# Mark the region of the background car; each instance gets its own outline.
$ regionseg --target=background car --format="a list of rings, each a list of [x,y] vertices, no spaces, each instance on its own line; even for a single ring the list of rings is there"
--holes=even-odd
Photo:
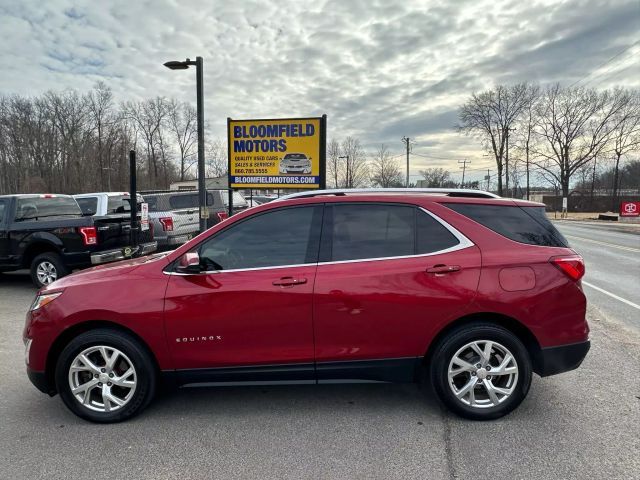
[[[311,163],[311,159],[302,153],[288,153],[280,160],[279,169],[280,174],[311,174],[312,167]]]

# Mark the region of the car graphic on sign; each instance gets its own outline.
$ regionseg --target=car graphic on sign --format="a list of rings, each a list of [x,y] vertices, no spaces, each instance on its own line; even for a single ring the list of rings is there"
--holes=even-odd
[[[280,160],[279,169],[280,174],[295,174],[310,175],[312,170],[311,163],[311,159],[302,153],[288,153]]]

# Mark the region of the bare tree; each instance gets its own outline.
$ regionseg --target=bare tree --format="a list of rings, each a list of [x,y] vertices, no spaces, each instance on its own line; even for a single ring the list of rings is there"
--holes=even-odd
[[[343,159],[344,183],[341,185],[345,188],[356,188],[366,186],[369,176],[368,167],[365,154],[358,139],[348,136],[343,141],[341,145],[341,151]]]
[[[388,148],[383,144],[381,144],[370,164],[371,174],[371,183],[375,186],[386,188],[393,187],[398,187],[402,186],[402,173],[397,161],[391,157]]]
[[[616,90],[613,96],[620,96],[624,106],[616,113],[613,119],[615,126],[612,136],[612,148],[615,162],[614,173],[612,199],[612,208],[615,212],[619,186],[619,167],[622,156],[634,151],[640,150],[640,92],[627,90]]]
[[[332,139],[329,143],[327,147],[327,174],[333,183],[333,188],[339,188],[340,183],[339,178],[341,176],[340,171],[340,144],[336,139]]]
[[[526,183],[526,199],[528,200],[530,196],[530,175],[531,155],[533,144],[536,138],[534,133],[536,121],[536,107],[540,94],[540,87],[537,85],[528,85],[526,93],[525,104],[523,108],[521,116],[518,123],[516,139],[517,139],[515,147],[524,154],[525,173]]]
[[[554,178],[561,187],[563,197],[568,197],[571,178],[578,169],[605,150],[620,122],[619,116],[629,101],[629,97],[618,91],[612,93],[608,91],[599,92],[593,89],[575,88],[564,89],[558,84],[548,87],[541,96],[536,111],[537,118],[536,133],[540,140],[536,146],[537,166]]]
[[[221,177],[227,175],[228,171],[228,163],[227,150],[225,144],[219,139],[215,139],[205,145],[206,156],[205,154],[206,177]]]
[[[194,151],[197,147],[197,117],[196,110],[190,105],[186,103],[180,103],[175,100],[170,100],[168,106],[168,124],[174,139],[178,146],[180,167],[180,181],[185,180],[185,173],[187,166],[188,159],[194,155]]]
[[[495,158],[498,174],[498,194],[503,195],[502,180],[504,166],[508,170],[507,143],[510,134],[527,103],[529,87],[525,82],[511,86],[498,86],[491,90],[472,94],[471,98],[461,107],[459,114],[460,123],[458,127],[459,131],[479,138]]]
[[[428,188],[454,188],[458,185],[452,179],[449,171],[442,168],[427,168],[419,172],[423,178],[425,187]]]
[[[100,81],[95,85],[94,90],[89,93],[88,98],[88,105],[89,115],[97,136],[97,150],[96,155],[99,170],[98,174],[100,181],[100,189],[104,190],[105,183],[104,181],[105,171],[108,179],[107,185],[110,190],[111,186],[111,160],[110,156],[105,159],[105,136],[109,136],[109,130],[115,122],[115,119],[112,111],[113,107],[113,95],[111,90],[104,82]]]

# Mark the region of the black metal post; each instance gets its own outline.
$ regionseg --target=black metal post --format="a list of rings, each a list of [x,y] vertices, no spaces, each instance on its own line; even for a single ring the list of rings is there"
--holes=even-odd
[[[204,118],[203,95],[203,58],[199,56],[196,59],[196,77],[197,99],[197,130],[198,152],[198,180],[199,202],[199,217],[200,233],[205,232],[208,215],[208,210],[206,202],[207,196],[205,178],[205,164],[204,141]]]
[[[326,190],[326,147],[327,131],[326,133],[327,125],[327,115],[323,114],[320,120],[320,142],[319,173],[320,177],[319,182],[319,189]]]
[[[137,183],[136,152],[132,149],[129,153],[130,179],[130,201],[131,205],[130,220],[130,242],[133,247],[137,246],[138,242],[138,230],[139,232],[137,214]]]

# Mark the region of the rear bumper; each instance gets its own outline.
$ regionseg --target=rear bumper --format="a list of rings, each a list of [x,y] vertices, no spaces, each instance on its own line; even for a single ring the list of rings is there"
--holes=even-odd
[[[578,343],[553,347],[542,348],[534,370],[541,377],[549,376],[573,370],[579,367],[586,356],[590,348],[590,341],[586,341]]]
[[[92,253],[91,256],[91,265],[97,265],[122,260],[132,257],[134,254],[139,255],[145,255],[157,250],[158,245],[156,241],[151,242],[142,243],[136,247],[128,247]]]

